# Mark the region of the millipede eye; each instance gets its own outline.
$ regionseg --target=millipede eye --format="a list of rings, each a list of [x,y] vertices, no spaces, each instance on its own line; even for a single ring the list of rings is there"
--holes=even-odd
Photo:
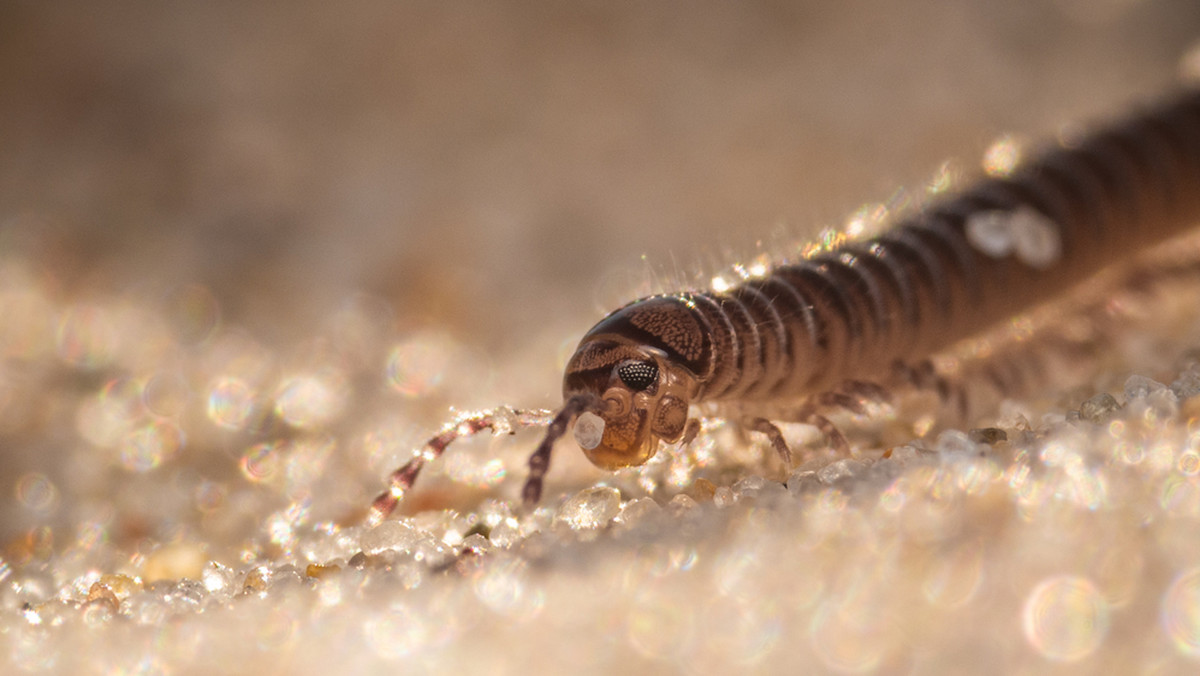
[[[631,361],[620,365],[617,370],[617,375],[624,384],[632,390],[639,391],[644,390],[657,380],[658,368],[654,362],[637,362]]]

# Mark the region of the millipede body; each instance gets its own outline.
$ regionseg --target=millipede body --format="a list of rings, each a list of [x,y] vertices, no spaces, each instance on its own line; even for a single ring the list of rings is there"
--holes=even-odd
[[[550,420],[548,432],[530,460],[530,473],[522,497],[536,503],[554,443],[574,420],[576,440],[593,464],[608,469],[642,464],[655,454],[660,442],[677,442],[688,434],[690,405],[705,402],[725,402],[748,408],[768,403],[799,402],[849,381],[873,381],[897,364],[923,358],[1018,312],[1055,296],[1106,266],[1191,228],[1200,218],[1200,92],[1189,91],[1071,143],[1050,148],[1005,176],[986,178],[903,219],[879,237],[847,244],[801,260],[781,264],[726,291],[691,291],[643,298],[614,311],[587,332],[567,365],[563,383],[564,407]],[[376,499],[371,518],[385,518],[412,483],[424,462],[437,456],[455,437],[498,426],[491,413],[461,421],[434,439],[412,461],[392,474],[389,490]],[[518,414],[518,424],[545,424],[548,415]],[[828,424],[810,408],[798,405],[799,417]],[[760,420],[749,427],[770,433],[773,427]]]

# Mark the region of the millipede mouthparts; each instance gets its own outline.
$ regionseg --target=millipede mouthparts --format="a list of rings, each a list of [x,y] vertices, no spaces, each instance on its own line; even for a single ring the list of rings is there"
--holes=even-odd
[[[564,404],[558,412],[495,410],[454,422],[389,477],[389,488],[374,501],[368,520],[377,524],[395,509],[425,463],[438,457],[454,439],[488,429],[548,425],[546,434],[530,458],[523,498],[529,504],[538,502],[554,444],[574,422],[575,439],[593,464],[608,470],[646,463],[662,443],[688,441],[699,427],[689,408],[704,401],[736,405],[739,412],[794,403],[793,420],[818,425],[836,447],[846,442],[820,411],[827,406],[854,406],[852,394],[872,396],[877,375],[924,358],[1021,311],[1054,297],[1114,262],[1190,229],[1200,217],[1200,91],[1186,91],[1065,146],[1051,147],[1005,176],[986,178],[903,219],[876,238],[846,244],[799,261],[784,262],[725,291],[697,290],[641,298],[609,314],[585,334],[566,368],[563,384]],[[739,421],[747,430],[765,433],[785,460],[789,452],[777,428],[765,418],[749,415]]]

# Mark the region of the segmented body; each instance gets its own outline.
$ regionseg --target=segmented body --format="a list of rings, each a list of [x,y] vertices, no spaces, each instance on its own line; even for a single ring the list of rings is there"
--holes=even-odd
[[[554,444],[575,421],[575,437],[587,457],[599,467],[609,469],[645,463],[661,444],[686,438],[691,404],[703,402],[780,403],[817,395],[847,381],[878,379],[896,364],[924,357],[1050,298],[1108,266],[1200,223],[1200,91],[1190,91],[1071,144],[1050,149],[1006,176],[987,178],[910,216],[876,238],[845,245],[803,260],[784,263],[727,291],[697,291],[643,298],[611,313],[584,336],[563,374],[564,406],[556,413],[533,411],[487,412],[455,421],[390,476],[389,487],[372,505],[369,521],[378,523],[394,509],[425,463],[439,456],[454,439],[488,429],[545,424],[548,432],[531,457],[523,497],[528,504],[538,501]],[[766,434],[785,459],[790,455],[779,431],[767,419],[746,418],[747,429]],[[841,435],[810,407],[804,414],[833,438]]]
[[[1200,93],[1193,92],[1084,139],[1072,148],[1054,148],[1006,177],[987,179],[906,219],[878,238],[846,245],[812,258],[779,266],[724,293],[704,291],[643,298],[613,313],[585,336],[580,347],[599,336],[619,335],[659,350],[694,373],[700,387],[691,401],[767,401],[820,392],[846,380],[875,378],[892,364],[929,354],[1065,290],[1110,263],[1194,226],[1200,219]],[[1007,228],[1016,245],[1001,253],[978,242],[990,228]],[[1028,253],[1021,250],[1021,239],[1031,240]]]

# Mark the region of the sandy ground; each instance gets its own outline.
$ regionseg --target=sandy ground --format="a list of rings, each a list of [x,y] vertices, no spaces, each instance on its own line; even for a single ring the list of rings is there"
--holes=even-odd
[[[1010,433],[1006,443],[981,447],[954,433],[905,446],[886,461],[864,445],[859,460],[814,459],[790,478],[717,424],[687,458],[664,457],[647,470],[610,475],[590,468],[567,443],[559,450],[543,507],[531,513],[512,506],[535,435],[472,441],[431,466],[402,518],[370,531],[355,525],[385,476],[458,409],[557,405],[562,364],[580,334],[605,311],[650,290],[700,284],[736,263],[777,256],[860,213],[891,214],[914,204],[937,177],[968,181],[997,137],[1052,138],[1069,124],[1110,115],[1199,71],[1200,5],[1182,1],[703,3],[289,3],[32,3],[0,4],[0,498],[0,672],[303,673],[603,671],[936,673],[1193,672],[1200,652],[1200,462],[1185,352],[1196,336],[1178,298],[1095,363],[1087,385],[1003,405],[984,416]],[[1118,410],[1096,403],[1079,417],[1080,405],[1101,390],[1113,393]],[[809,428],[787,428],[797,446],[820,446]],[[1137,371],[1172,388],[1125,380]],[[898,414],[891,433],[920,425]]]

